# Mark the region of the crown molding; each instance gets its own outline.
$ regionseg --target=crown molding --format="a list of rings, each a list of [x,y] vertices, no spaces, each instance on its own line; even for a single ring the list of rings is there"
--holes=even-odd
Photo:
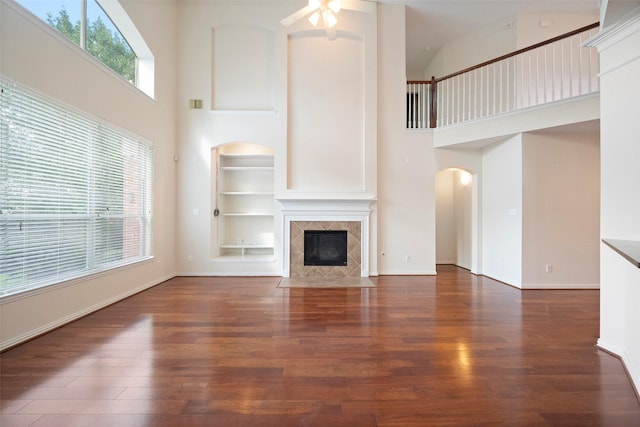
[[[599,33],[582,43],[582,46],[591,47],[596,47],[600,52],[616,44],[626,38],[640,31],[640,5],[626,14],[617,22],[610,26],[602,28]]]

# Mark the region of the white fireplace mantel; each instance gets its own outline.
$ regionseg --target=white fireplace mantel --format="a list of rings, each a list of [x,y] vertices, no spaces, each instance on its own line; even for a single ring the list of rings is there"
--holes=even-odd
[[[372,203],[377,200],[373,198],[315,198],[311,199],[297,198],[278,198],[277,200],[282,206],[282,212],[299,211],[312,211],[325,212],[329,211],[338,212],[370,212]]]
[[[318,198],[310,199],[296,198],[282,199],[277,199],[282,206],[281,210],[283,217],[283,229],[284,233],[283,246],[284,253],[283,260],[283,277],[290,277],[290,227],[292,221],[359,221],[361,225],[361,277],[369,277],[369,222],[371,211],[371,205],[377,200],[373,198]]]

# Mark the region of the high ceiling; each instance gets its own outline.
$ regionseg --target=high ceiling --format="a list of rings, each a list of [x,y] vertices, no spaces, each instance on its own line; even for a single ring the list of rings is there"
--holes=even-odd
[[[599,0],[566,0],[544,1],[522,0],[400,0],[377,0],[381,3],[402,3],[407,5],[406,15],[407,51],[407,76],[422,76],[423,71],[440,48],[448,41],[455,39],[520,12],[592,13],[599,14]]]
[[[407,78],[421,78],[426,67],[438,51],[446,42],[454,40],[520,12],[579,13],[590,13],[599,16],[599,5],[606,0],[546,0],[542,1],[532,0],[361,0],[389,4],[403,4],[407,6],[406,15],[406,42]],[[608,4],[617,3],[640,3],[638,0],[607,0]],[[309,0],[276,0],[291,3],[296,3],[302,8]],[[236,2],[248,2],[254,0],[205,0],[203,1]]]

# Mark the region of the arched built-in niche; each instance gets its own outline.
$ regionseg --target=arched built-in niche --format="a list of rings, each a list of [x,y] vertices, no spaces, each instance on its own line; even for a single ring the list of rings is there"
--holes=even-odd
[[[215,147],[211,149],[212,179],[212,233],[211,238],[212,258],[225,261],[262,261],[274,259],[274,163],[273,150],[267,146],[246,142],[234,142]]]

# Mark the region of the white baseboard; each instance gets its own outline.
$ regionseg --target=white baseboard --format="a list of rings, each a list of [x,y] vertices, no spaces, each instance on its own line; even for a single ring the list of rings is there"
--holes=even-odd
[[[522,284],[521,289],[554,290],[595,290],[600,289],[600,283],[588,283],[586,284]]]
[[[621,349],[611,345],[599,338],[597,342],[597,347],[606,352],[614,356],[619,358],[625,370],[628,375],[637,396],[640,398],[640,367],[637,362],[633,360],[633,359],[625,349]]]
[[[276,273],[272,271],[258,272],[251,272],[243,271],[241,272],[210,272],[206,273],[200,272],[180,272],[176,273],[174,277],[283,277],[281,273]]]
[[[640,398],[640,366],[638,366],[638,361],[633,359],[626,350],[622,354],[622,362],[630,378],[635,391],[637,396]]]
[[[52,322],[34,329],[15,337],[0,343],[0,351],[13,347],[71,322],[126,298],[157,285],[176,276],[173,275],[167,275],[167,276],[157,279],[108,299],[76,312]]]
[[[437,271],[433,270],[407,271],[407,270],[396,271],[392,270],[385,271],[380,271],[378,276],[391,276],[389,275],[406,276],[433,276],[437,275]]]

